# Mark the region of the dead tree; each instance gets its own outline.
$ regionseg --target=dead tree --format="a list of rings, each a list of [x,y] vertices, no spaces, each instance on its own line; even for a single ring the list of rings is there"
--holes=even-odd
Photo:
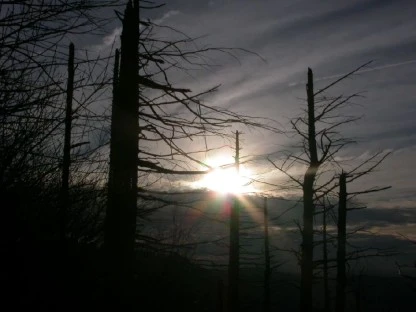
[[[337,258],[337,273],[336,296],[336,312],[343,312],[345,309],[345,298],[346,276],[346,227],[347,209],[346,205],[347,201],[346,178],[346,173],[342,172],[339,179],[339,193],[338,216],[338,235]]]
[[[331,207],[327,207],[325,203],[325,199],[323,199],[324,203],[323,205],[322,218],[322,233],[323,255],[323,268],[324,296],[325,312],[329,312],[331,309],[331,302],[329,286],[329,274],[328,251],[328,243],[327,222],[328,212]]]
[[[74,45],[72,42],[69,47],[68,73],[68,77],[66,99],[65,131],[62,173],[61,203],[60,212],[60,238],[62,243],[64,243],[66,238],[66,234],[67,218],[69,202],[69,179],[71,159],[70,157],[71,145],[72,114],[72,105],[74,85]]]
[[[270,306],[270,291],[271,291],[270,287],[271,281],[270,282],[271,275],[271,271],[270,262],[271,262],[269,237],[268,212],[267,201],[267,197],[264,197],[264,254],[265,260],[264,283],[264,311],[269,312],[271,307]]]
[[[239,310],[239,289],[240,245],[240,204],[238,199],[236,195],[233,195],[233,206],[231,207],[230,222],[230,231],[229,264],[229,277],[228,290],[229,288],[228,305],[230,312]],[[240,160],[239,154],[240,150],[239,143],[239,132],[236,130],[235,167],[238,175],[239,174]]]
[[[320,164],[321,164],[318,159],[316,138],[315,121],[315,99],[313,83],[313,75],[312,70],[308,68],[307,98],[308,106],[308,119],[307,123],[308,127],[308,150],[310,157],[309,166],[305,174],[303,184],[303,222],[301,254],[301,278],[300,299],[301,311],[311,311],[312,307],[313,257],[313,220],[315,204],[314,203],[314,183]]]
[[[314,259],[314,246],[323,243],[314,241],[314,236],[317,232],[314,228],[314,218],[318,215],[327,211],[316,211],[315,206],[329,196],[333,196],[334,190],[338,188],[336,174],[341,166],[334,157],[345,147],[355,141],[344,137],[340,132],[340,127],[353,122],[360,118],[353,115],[342,114],[341,110],[349,105],[352,99],[359,97],[359,93],[345,96],[341,95],[335,97],[324,95],[328,89],[349,77],[370,63],[370,61],[348,73],[321,89],[314,91],[312,70],[308,68],[307,99],[307,109],[305,115],[291,120],[291,125],[295,135],[300,138],[300,142],[286,150],[278,152],[277,155],[282,155],[279,161],[268,159],[275,169],[286,175],[288,179],[285,189],[301,190],[303,206],[303,224],[299,226],[302,237],[302,242],[299,255],[301,271],[300,300],[300,312],[313,311],[312,288],[316,263],[322,263],[322,260]],[[388,153],[379,152],[353,168],[354,176],[348,181],[352,181],[364,175],[368,174],[384,160]],[[306,169],[305,174],[301,176],[291,172],[295,165]],[[377,160],[375,164],[371,162]]]
[[[104,244],[111,257],[132,259],[136,232],[136,220],[148,213],[141,206],[138,213],[137,198],[149,200],[157,182],[163,179],[165,175],[191,175],[208,173],[211,168],[199,159],[203,151],[212,149],[207,145],[201,147],[193,143],[188,150],[184,149],[185,143],[197,139],[207,140],[210,136],[229,138],[229,133],[225,131],[231,123],[270,129],[275,128],[262,124],[259,119],[243,116],[221,108],[209,106],[201,100],[201,96],[214,91],[217,86],[195,94],[187,88],[176,87],[170,71],[174,69],[182,69],[182,63],[202,66],[196,60],[200,55],[216,49],[195,49],[191,39],[173,30],[175,38],[184,37],[170,41],[158,39],[157,30],[167,31],[167,27],[160,27],[150,21],[141,20],[139,14],[139,4],[149,8],[146,1],[129,1],[123,19],[123,28],[121,40],[121,54],[119,74],[115,74],[113,103],[110,148],[110,163],[108,193],[108,205],[105,223]],[[119,260],[112,259],[115,263]]]
[[[138,97],[139,93],[138,86],[138,49],[139,39],[138,35],[139,23],[139,9],[138,0],[133,3],[129,1],[126,8],[123,23],[123,30],[121,36],[121,48],[120,71],[115,87],[112,111],[112,119],[110,149],[110,161],[108,195],[108,204],[105,222],[105,235],[104,242],[111,264],[117,272],[130,273],[134,254],[134,247],[136,228],[137,200],[137,175],[138,139],[139,135],[138,122]],[[117,74],[118,69],[116,67],[113,73]]]
[[[11,208],[10,212],[18,216],[20,229],[15,231],[16,238],[37,236],[52,239],[58,239],[63,236],[63,222],[69,236],[68,219],[74,220],[73,216],[64,217],[66,209],[69,216],[72,209],[61,208],[68,202],[65,193],[68,170],[68,150],[71,151],[71,169],[78,165],[83,167],[82,173],[89,164],[86,157],[80,158],[81,144],[93,128],[97,129],[97,123],[90,122],[103,117],[87,115],[91,103],[96,100],[95,95],[106,86],[105,74],[101,75],[102,80],[96,79],[100,74],[98,69],[93,75],[91,68],[98,63],[104,67],[106,61],[101,57],[94,60],[75,58],[73,67],[77,67],[73,85],[73,106],[71,119],[66,116],[64,103],[69,101],[72,83],[68,80],[68,87],[64,73],[68,64],[68,45],[66,34],[71,33],[75,41],[81,38],[84,34],[95,35],[98,28],[103,29],[108,20],[96,13],[103,7],[117,5],[115,0],[97,0],[93,1],[73,0],[50,0],[44,1],[29,0],[25,1],[8,1],[1,4],[0,31],[0,192],[6,196],[14,197],[12,206],[20,205],[20,210]],[[74,130],[69,141],[66,129]],[[89,149],[83,145],[90,157],[94,148]],[[65,125],[69,119],[73,120],[71,126]]]

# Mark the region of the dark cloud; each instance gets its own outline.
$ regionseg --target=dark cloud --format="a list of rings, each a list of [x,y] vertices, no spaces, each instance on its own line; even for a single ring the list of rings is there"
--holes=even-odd
[[[368,208],[360,210],[351,211],[348,215],[348,219],[351,224],[358,223],[367,223],[367,224],[380,226],[397,225],[412,223],[416,224],[416,207],[412,208],[398,208],[392,209]]]

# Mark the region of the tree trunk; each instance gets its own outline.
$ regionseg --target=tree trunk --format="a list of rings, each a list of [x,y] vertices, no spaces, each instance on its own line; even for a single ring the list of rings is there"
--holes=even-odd
[[[271,274],[270,263],[269,240],[268,214],[267,200],[267,196],[264,199],[264,235],[265,261],[264,284],[264,312],[269,312],[270,310],[270,278]]]
[[[317,171],[319,167],[316,142],[315,123],[315,112],[313,84],[313,75],[312,70],[308,67],[307,99],[308,105],[308,147],[310,159],[310,163],[304,177],[303,190],[303,202],[304,206],[303,217],[303,227],[301,253],[301,277],[300,300],[300,312],[307,312],[312,311],[312,293],[313,271],[313,232],[314,196],[314,184]]]
[[[230,240],[229,263],[229,277],[228,312],[235,312],[239,310],[239,243],[240,211],[239,202],[237,196],[233,195],[233,205],[231,209],[230,222]],[[238,175],[239,172],[239,133],[237,130],[236,135],[236,145],[235,164]]]
[[[60,211],[60,237],[61,243],[65,244],[66,238],[67,217],[69,206],[69,180],[70,166],[71,160],[70,158],[71,142],[72,114],[72,107],[74,84],[74,44],[70,42],[69,49],[68,72],[67,90],[66,93],[66,107],[65,122],[64,145],[63,155],[62,176],[61,200]]]
[[[112,97],[113,95],[112,103],[111,126],[110,134],[115,133],[116,125],[116,112],[118,104],[115,103],[118,99],[119,72],[119,68],[120,56],[119,49],[115,49],[115,56],[113,74],[113,82],[112,86],[113,88]],[[111,163],[115,160],[113,155],[114,151],[113,145],[114,142],[111,138],[110,143],[110,152],[109,156],[110,164],[109,162],[110,167],[108,181],[108,186],[113,185],[113,179],[112,168],[115,166]]]
[[[138,60],[139,10],[138,1],[134,1],[134,5],[129,1],[126,8],[123,23],[123,29],[121,37],[121,48],[120,73],[115,86],[112,113],[110,152],[110,163],[108,193],[108,204],[106,213],[104,242],[110,264],[117,275],[127,277],[131,275],[134,256],[134,247],[136,227],[137,201],[137,178],[138,136],[139,132],[138,121]],[[118,69],[115,65],[115,80]]]
[[[347,196],[346,185],[346,173],[342,172],[340,176],[339,182],[340,188],[339,196],[338,217],[338,237],[337,260],[337,273],[336,296],[336,312],[343,312],[345,309],[345,298],[346,276],[346,258],[345,260],[346,252],[346,216],[347,212],[346,207]]]
[[[325,312],[329,312],[331,310],[330,307],[330,292],[328,282],[329,282],[328,277],[328,260],[327,239],[327,208],[324,203],[323,214],[323,267],[324,289],[324,296],[325,308]]]

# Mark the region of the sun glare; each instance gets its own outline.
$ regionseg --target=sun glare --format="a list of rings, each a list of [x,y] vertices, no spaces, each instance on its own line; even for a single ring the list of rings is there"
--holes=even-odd
[[[251,174],[249,170],[243,166],[240,166],[240,170],[239,174],[234,166],[227,166],[227,168],[221,168],[222,166],[233,163],[233,159],[217,158],[208,160],[207,163],[215,169],[209,173],[203,176],[201,180],[197,182],[197,187],[209,189],[213,191],[225,194],[226,193],[230,193],[237,194],[255,192],[254,188],[251,184]]]

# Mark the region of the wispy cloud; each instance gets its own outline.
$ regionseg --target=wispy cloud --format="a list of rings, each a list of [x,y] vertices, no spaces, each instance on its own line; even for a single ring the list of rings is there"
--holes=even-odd
[[[92,52],[99,53],[106,53],[110,52],[110,51],[113,46],[115,47],[119,47],[120,40],[120,36],[122,31],[122,27],[121,26],[114,28],[111,33],[103,37],[100,43],[96,44],[88,45],[84,48]]]
[[[412,146],[416,144],[415,123],[416,119],[414,81],[416,73],[416,61],[415,57],[416,39],[414,31],[416,24],[412,11],[414,4],[412,0],[393,1],[322,1],[318,3],[304,0],[285,0],[281,1],[214,1],[204,1],[188,3],[181,1],[170,1],[165,13],[154,21],[168,24],[194,37],[206,35],[201,45],[239,47],[257,52],[266,59],[267,63],[250,54],[239,54],[240,64],[224,54],[216,54],[213,62],[221,67],[212,67],[210,71],[193,71],[191,78],[179,73],[177,83],[197,91],[210,86],[221,84],[221,90],[204,100],[211,104],[229,108],[244,113],[274,118],[283,123],[292,116],[298,115],[304,104],[306,68],[313,67],[317,88],[326,85],[329,80],[338,78],[358,66],[370,60],[375,60],[373,66],[362,70],[333,91],[345,94],[366,90],[366,98],[360,101],[361,106],[354,106],[348,113],[365,116],[363,121],[346,130],[345,136],[359,137],[364,144],[359,144],[345,151],[348,155],[360,156],[365,149],[371,152],[390,149],[395,151],[378,172],[364,182],[370,185],[383,181],[394,187],[383,195],[377,194],[378,204],[391,208],[400,205],[411,206],[416,199],[413,193],[411,177],[416,175],[416,168],[410,165],[416,156]],[[259,138],[259,133],[245,133],[244,138],[246,143],[244,152],[248,154],[260,154],[288,142],[286,137],[264,135]]]
[[[122,27],[116,27],[112,32],[112,33],[108,35],[103,38],[103,45],[105,46],[109,46],[114,44],[118,42],[119,41],[122,30]]]
[[[176,15],[180,14],[180,11],[176,10],[171,10],[167,12],[161,17],[153,20],[153,23],[160,25],[162,24],[172,17]]]

